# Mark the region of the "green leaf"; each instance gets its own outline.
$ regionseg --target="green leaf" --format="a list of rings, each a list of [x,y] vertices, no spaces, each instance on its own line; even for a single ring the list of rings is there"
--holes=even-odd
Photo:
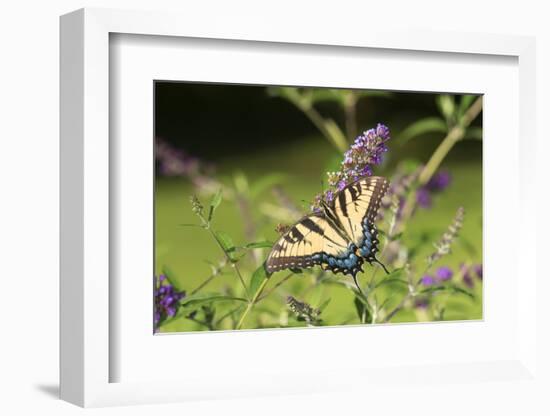
[[[259,242],[255,242],[249,243],[242,247],[243,248],[247,249],[262,248],[271,248],[273,245],[273,243],[269,241],[261,241]]]
[[[218,242],[224,251],[231,260],[232,262],[236,262],[238,260],[234,252],[236,248],[231,237],[225,232],[217,231],[219,232],[215,232],[215,236]]]
[[[214,212],[218,206],[219,206],[222,201],[222,191],[223,190],[219,189],[212,198],[210,202],[210,208],[208,218],[208,223],[212,220]]]
[[[467,296],[472,299],[475,299],[475,295],[466,290],[457,286],[453,285],[449,287],[451,291],[452,292],[456,294],[462,294]]]
[[[386,278],[375,285],[374,288],[378,288],[384,285],[390,285],[396,283],[402,284],[403,285],[408,286],[408,282],[398,278]]]
[[[215,233],[215,234],[219,242],[223,249],[227,252],[234,251],[235,247],[233,243],[232,239],[227,233],[220,231],[219,231]]]
[[[247,302],[246,298],[242,298],[233,296],[221,295],[217,293],[198,293],[184,298],[180,301],[180,305],[187,308],[192,306],[194,307],[199,306],[213,302],[230,301],[234,301]]]
[[[436,104],[439,110],[444,117],[447,122],[448,123],[452,122],[455,114],[455,104],[454,97],[448,94],[441,94],[436,97]]]
[[[255,270],[251,278],[249,286],[249,293],[253,296],[255,296],[263,281],[269,278],[269,276],[265,267],[265,263],[259,267]]]
[[[449,292],[455,294],[462,294],[467,296],[474,300],[474,295],[466,290],[454,285],[438,285],[440,286],[435,286],[429,287],[420,291],[420,293],[424,293],[445,292]]]
[[[177,319],[187,315],[192,312],[204,305],[207,305],[214,302],[234,302],[234,301],[246,303],[248,302],[247,299],[232,296],[222,295],[215,293],[198,293],[184,298],[180,302],[180,306],[177,313],[172,319]]]
[[[475,127],[469,127],[466,131],[464,138],[464,139],[481,140],[483,139],[482,127],[477,127],[473,126]]]
[[[372,318],[364,300],[356,296],[354,300],[354,305],[359,318],[360,322],[370,322]]]
[[[440,118],[436,117],[429,117],[427,118],[421,119],[413,123],[403,130],[398,137],[398,140],[403,144],[407,142],[413,138],[420,136],[427,133],[432,133],[436,132],[441,133],[446,133],[448,128],[446,122]]]

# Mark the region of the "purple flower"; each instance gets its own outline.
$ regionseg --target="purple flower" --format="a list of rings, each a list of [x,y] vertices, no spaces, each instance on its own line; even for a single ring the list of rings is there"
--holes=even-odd
[[[442,281],[447,281],[451,279],[453,275],[453,273],[451,269],[447,267],[439,267],[436,271],[435,276],[436,280],[441,282]]]
[[[155,157],[158,164],[159,173],[164,176],[183,176],[195,180],[201,180],[205,174],[211,173],[213,167],[186,153],[182,150],[175,147],[171,144],[157,137],[155,140]]]
[[[423,297],[421,298],[419,297],[415,299],[414,303],[414,307],[420,309],[427,309],[429,305],[429,300],[427,297]]]
[[[431,207],[432,203],[431,195],[429,191],[424,187],[422,187],[417,190],[416,197],[417,204],[421,207],[426,209]]]
[[[425,286],[430,286],[435,284],[436,282],[436,281],[433,276],[429,275],[424,275],[421,279],[421,284],[423,284]]]
[[[416,197],[418,205],[422,208],[427,209],[431,207],[432,203],[432,194],[440,192],[447,188],[451,181],[451,176],[448,172],[444,171],[440,171],[435,174],[428,182],[427,184],[418,188]]]
[[[474,285],[474,281],[472,277],[470,271],[471,273],[470,267],[464,264],[461,264],[460,268],[460,272],[462,276],[463,283],[471,289]]]
[[[364,177],[373,175],[372,166],[379,165],[382,161],[382,156],[388,149],[386,143],[390,138],[389,128],[383,124],[379,124],[375,127],[364,132],[356,138],[354,142],[344,154],[344,158],[338,171],[328,173],[328,183],[332,190],[336,191],[340,191],[350,184]],[[319,207],[321,200],[317,198],[312,206],[312,211]],[[325,193],[325,202],[331,202],[326,199],[327,194]]]
[[[165,275],[154,276],[154,328],[156,332],[164,320],[175,315],[181,299],[185,297],[185,291],[180,292],[176,291],[174,287]]]
[[[472,266],[473,271],[477,277],[481,280],[483,279],[482,266],[482,264],[474,264],[476,265]]]
[[[428,182],[426,186],[430,191],[434,192],[438,192],[442,191],[449,186],[451,180],[451,176],[449,172],[445,171],[440,171],[435,174]]]

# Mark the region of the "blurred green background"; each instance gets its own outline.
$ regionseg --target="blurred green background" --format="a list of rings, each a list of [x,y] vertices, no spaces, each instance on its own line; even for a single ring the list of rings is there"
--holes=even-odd
[[[264,213],[277,209],[279,201],[265,184],[276,178],[285,194],[306,214],[310,202],[326,182],[326,171],[335,169],[343,154],[327,141],[307,116],[289,101],[269,93],[265,86],[223,85],[155,82],[155,136],[177,149],[181,149],[203,167],[206,173],[230,188],[243,188],[250,192],[256,190],[249,214],[257,226],[255,241],[274,241],[279,237],[274,228],[280,221]],[[189,292],[212,273],[211,263],[217,264],[224,255],[210,235],[200,228],[182,227],[181,224],[199,223],[191,209],[189,198],[196,193],[206,206],[210,196],[187,176],[165,176],[158,168],[155,183],[155,235],[156,241],[155,268],[158,275],[168,266],[176,286]],[[482,263],[482,140],[463,140],[456,144],[440,167],[451,174],[452,180],[448,190],[434,197],[432,208],[417,210],[403,239],[431,236],[435,242],[447,228],[460,205],[467,211],[464,226],[451,254],[440,262],[455,271],[454,280],[460,283],[459,267],[460,263]],[[347,140],[352,141],[356,135],[380,122],[388,126],[392,136],[383,164],[375,169],[374,174],[391,177],[399,163],[413,160],[425,163],[446,134],[441,132],[426,133],[407,141],[400,140],[400,133],[413,122],[423,118],[437,116],[436,94],[423,93],[373,92],[362,97],[356,105],[357,131]],[[317,285],[311,273],[293,276],[267,299],[256,307],[247,327],[294,326],[284,302],[288,294],[315,306],[330,298],[330,302],[323,312],[323,319],[327,324],[358,323],[352,293],[346,288],[336,285]],[[472,292],[474,297],[441,294],[435,306],[445,308],[444,319],[480,319],[482,311],[482,283],[476,280]],[[230,235],[237,246],[250,242],[246,235],[246,222],[237,203],[224,200],[216,212],[213,227]],[[239,293],[240,288],[233,274],[227,273],[216,277],[208,286],[208,292]],[[333,119],[339,126],[346,126],[345,115],[338,103],[329,100],[316,103],[316,110],[325,117]],[[205,330],[198,324],[186,319],[177,319],[163,324],[162,331]],[[392,322],[430,320],[429,312],[408,308],[397,314]],[[389,285],[384,289],[390,305],[395,304],[405,293],[402,287]],[[432,243],[427,241],[418,257],[426,257],[433,249]],[[272,276],[270,285],[274,284],[286,274],[281,271]],[[481,117],[477,117],[472,125],[481,126]],[[219,314],[232,305],[222,306]],[[259,254],[265,258],[268,248]],[[251,268],[245,272],[249,279]]]

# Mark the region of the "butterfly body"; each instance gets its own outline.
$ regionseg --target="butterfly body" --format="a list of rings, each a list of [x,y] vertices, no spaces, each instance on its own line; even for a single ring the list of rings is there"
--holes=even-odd
[[[296,222],[275,244],[266,262],[266,269],[270,273],[285,269],[299,269],[312,267],[318,265],[335,273],[356,276],[365,261],[369,263],[378,262],[374,255],[378,249],[377,231],[375,222],[381,199],[388,189],[388,181],[381,177],[367,177],[350,184],[336,194],[331,204],[322,203],[322,212],[308,215]]]

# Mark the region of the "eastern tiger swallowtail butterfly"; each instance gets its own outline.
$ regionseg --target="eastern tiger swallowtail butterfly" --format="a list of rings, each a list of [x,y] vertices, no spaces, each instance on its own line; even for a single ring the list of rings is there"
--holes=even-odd
[[[325,270],[352,276],[355,281],[357,272],[362,271],[362,265],[365,261],[370,264],[376,262],[386,269],[375,257],[378,247],[377,231],[375,222],[382,198],[388,189],[389,182],[384,177],[366,177],[348,185],[336,194],[330,204],[323,203],[321,213],[313,213],[302,218],[289,229],[274,245],[266,261],[266,270],[270,273],[286,269],[302,269],[319,265]]]

